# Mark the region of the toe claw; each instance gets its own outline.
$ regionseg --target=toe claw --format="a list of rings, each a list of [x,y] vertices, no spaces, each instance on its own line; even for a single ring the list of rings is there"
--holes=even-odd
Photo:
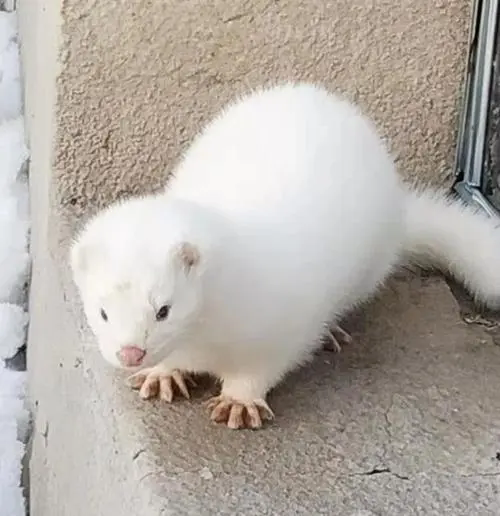
[[[323,348],[328,351],[341,352],[342,350],[342,346],[349,345],[353,340],[350,334],[337,324],[334,324],[326,326],[323,344]]]
[[[140,389],[139,393],[140,397],[144,399],[148,399],[155,396],[157,393],[157,387],[156,382],[149,381],[149,383],[147,379],[146,380]]]
[[[190,399],[190,396],[189,391],[186,385],[185,379],[180,371],[173,371],[172,376],[173,381],[174,381],[182,395],[187,399]]]
[[[262,421],[260,413],[258,407],[253,405],[246,406],[246,424],[249,428],[256,429],[262,427]]]
[[[234,404],[231,408],[228,419],[227,420],[227,424],[228,428],[233,429],[238,429],[244,426],[244,420],[243,415],[245,408],[242,404]]]
[[[204,401],[203,404],[208,410],[213,410],[221,401],[220,397],[218,396],[214,396]]]
[[[142,385],[143,385],[146,378],[146,375],[142,373],[135,373],[127,378],[126,380],[126,384],[131,388],[135,390],[140,389]]]
[[[265,400],[259,400],[255,402],[256,405],[259,410],[259,414],[262,419],[271,421],[275,417],[273,412]]]
[[[337,339],[331,333],[327,333],[327,341],[326,339],[323,345],[323,350],[328,351],[339,353],[343,350]]]
[[[172,403],[174,395],[172,385],[172,379],[169,375],[165,377],[160,377],[159,381],[160,383],[160,399],[169,403]]]
[[[214,404],[212,405],[211,420],[215,422],[219,423],[227,421],[230,412],[231,406],[230,402],[227,402],[214,400]]]

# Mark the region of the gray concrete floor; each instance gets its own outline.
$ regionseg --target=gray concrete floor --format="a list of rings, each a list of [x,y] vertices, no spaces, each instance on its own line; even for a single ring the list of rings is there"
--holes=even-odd
[[[376,301],[347,323],[356,341],[338,355],[322,350],[311,365],[295,373],[269,396],[277,417],[272,425],[258,432],[233,432],[210,424],[200,401],[208,393],[202,392],[191,402],[180,402],[170,406],[155,401],[139,409],[153,437],[147,449],[165,460],[150,480],[171,503],[164,514],[189,514],[190,500],[196,500],[196,514],[309,514],[402,516],[407,515],[500,515],[500,335],[495,318],[477,315],[466,300],[459,300],[444,280],[419,274],[404,275],[391,281]]]

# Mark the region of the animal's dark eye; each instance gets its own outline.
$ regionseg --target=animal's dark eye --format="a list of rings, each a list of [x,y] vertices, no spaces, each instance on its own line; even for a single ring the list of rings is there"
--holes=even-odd
[[[167,317],[170,311],[170,306],[168,305],[164,305],[157,311],[156,316],[156,320],[158,321],[165,320]]]
[[[107,322],[108,321],[108,317],[105,311],[101,307],[100,314],[103,320]]]

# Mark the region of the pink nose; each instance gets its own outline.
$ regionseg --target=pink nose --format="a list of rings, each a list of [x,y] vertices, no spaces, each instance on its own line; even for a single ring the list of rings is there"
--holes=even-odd
[[[129,367],[139,366],[143,360],[145,355],[146,355],[146,351],[140,348],[133,346],[124,346],[117,354],[118,358],[124,366]]]

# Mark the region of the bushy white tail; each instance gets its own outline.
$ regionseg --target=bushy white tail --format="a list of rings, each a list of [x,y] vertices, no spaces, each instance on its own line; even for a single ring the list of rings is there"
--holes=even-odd
[[[460,201],[451,198],[445,194],[426,190],[413,190],[408,192],[406,220],[407,229],[404,251],[412,261],[423,267],[436,267],[450,274],[463,283],[477,301],[492,307],[500,307],[500,222],[466,205]]]

